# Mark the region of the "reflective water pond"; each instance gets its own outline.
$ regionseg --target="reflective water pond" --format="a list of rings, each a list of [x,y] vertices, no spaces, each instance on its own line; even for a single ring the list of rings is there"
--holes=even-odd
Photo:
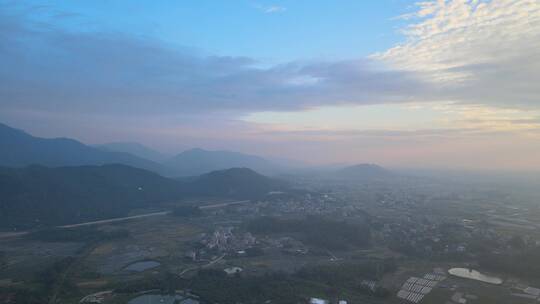
[[[500,278],[493,276],[487,275],[473,269],[463,268],[453,268],[448,271],[449,273],[450,274],[458,277],[470,279],[498,285],[498,284],[502,284],[503,280]]]
[[[143,261],[137,262],[130,264],[124,268],[124,270],[131,271],[141,272],[146,270],[149,269],[154,268],[160,265],[160,263],[156,261],[152,261],[150,260],[148,261]]]
[[[167,295],[145,294],[147,295],[142,295],[130,300],[127,304],[199,304],[199,301],[191,298],[187,298],[181,295]]]

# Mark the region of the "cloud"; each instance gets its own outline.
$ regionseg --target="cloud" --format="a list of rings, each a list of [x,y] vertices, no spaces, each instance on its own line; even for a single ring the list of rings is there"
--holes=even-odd
[[[538,164],[540,129],[539,113],[540,81],[540,3],[536,1],[491,0],[487,1],[434,1],[421,3],[416,12],[405,17],[409,26],[403,29],[406,41],[390,49],[367,58],[328,61],[310,60],[291,62],[270,66],[248,57],[210,55],[190,47],[178,48],[150,38],[115,32],[75,31],[60,27],[61,19],[82,17],[44,7],[20,10],[11,9],[5,4],[0,9],[0,119],[43,136],[65,135],[91,142],[113,141],[120,139],[153,143],[172,151],[198,145],[211,148],[270,151],[276,155],[286,154],[301,158],[309,157],[320,162],[350,160],[432,162],[451,160],[455,151],[461,152],[461,157],[450,162],[474,165],[478,157],[497,151],[497,156],[511,164],[515,161]],[[447,121],[407,128],[408,120],[395,116],[377,125],[351,130],[345,125],[332,129],[341,117],[318,116],[313,129],[296,131],[293,126],[282,125],[279,131],[255,122],[238,121],[247,114],[257,112],[301,111],[322,107],[402,103],[405,107],[412,102],[417,106],[437,105],[447,116]],[[263,12],[284,12],[279,8],[265,7]],[[483,164],[490,165],[490,160],[482,158]],[[384,120],[383,114],[373,119]],[[321,128],[327,122],[329,130]],[[505,154],[503,149],[515,149]]]
[[[387,140],[392,139],[402,139],[406,141],[424,139],[443,138],[460,137],[470,135],[478,135],[482,133],[482,130],[473,128],[453,128],[451,129],[428,129],[406,130],[379,129],[363,130],[326,130],[322,129],[316,130],[295,130],[281,131],[277,130],[271,131],[260,131],[260,134],[263,134],[275,136],[281,136],[306,139],[311,140],[315,139],[320,140],[340,141],[344,139],[375,138],[379,138]]]
[[[441,1],[420,3],[419,10],[409,16],[410,24],[404,30],[407,42],[370,57],[344,61],[298,61],[262,68],[254,58],[213,56],[189,48],[179,49],[151,39],[114,32],[72,32],[55,25],[54,21],[59,12],[54,12],[48,23],[42,15],[39,22],[30,17],[37,9],[26,9],[23,13],[7,9],[0,10],[0,86],[1,108],[57,111],[128,114],[147,114],[227,111],[231,113],[266,111],[296,111],[329,105],[369,104],[438,101],[510,107],[538,107],[540,75],[540,3],[536,1],[493,0],[489,1]],[[282,6],[263,7],[268,12],[281,11]],[[48,8],[37,8],[41,12]]]
[[[127,114],[194,113],[224,111],[235,113],[266,111],[296,111],[329,105],[369,104],[438,101],[511,107],[538,107],[540,75],[540,3],[533,1],[494,0],[490,1],[442,1],[421,3],[410,24],[404,31],[408,41],[370,58],[341,61],[298,61],[262,68],[254,58],[213,56],[189,48],[179,49],[151,39],[114,32],[75,32],[66,30],[42,19],[38,22],[29,17],[28,10],[24,13],[6,9],[0,11],[0,64],[4,67],[0,72],[0,108],[56,111]],[[264,9],[275,11],[279,8],[271,6]]]
[[[254,4],[253,7],[267,14],[283,13],[284,12],[288,9],[287,8],[283,6],[275,5],[266,5]]]
[[[52,24],[38,27],[26,16],[19,14],[9,14],[4,11],[1,16],[0,31],[0,85],[1,107],[7,109],[19,109],[61,111],[68,113],[110,113],[131,115],[139,113],[148,114],[227,111],[239,113],[268,110],[288,111],[301,110],[328,104],[368,104],[386,102],[404,102],[426,89],[413,73],[385,69],[372,60],[365,59],[329,62],[314,61],[294,62],[263,68],[257,67],[257,61],[251,58],[206,55],[197,50],[173,48],[159,41],[115,32],[74,32],[65,30]]]
[[[282,12],[286,11],[286,8],[281,6],[270,6],[264,9],[265,14],[266,13],[270,13],[269,14]]]
[[[393,68],[414,72],[441,88],[440,94],[448,99],[468,103],[488,104],[506,107],[539,107],[538,98],[540,94],[540,49],[540,2],[533,0],[523,0],[459,1],[440,1],[420,2],[418,11],[405,17],[412,21],[403,31],[407,41],[373,57],[390,64]]]

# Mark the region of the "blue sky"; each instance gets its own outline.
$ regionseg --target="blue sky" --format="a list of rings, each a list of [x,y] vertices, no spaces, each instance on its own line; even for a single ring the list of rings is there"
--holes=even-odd
[[[135,141],[172,154],[193,147],[234,150],[266,156],[296,158],[315,163],[349,163],[368,162],[391,166],[463,168],[540,169],[540,29],[540,1],[517,0],[368,1],[149,1],[0,0],[0,121],[42,137],[72,137],[91,144],[119,141]]]
[[[119,31],[154,38],[176,46],[196,48],[210,54],[253,57],[265,62],[282,62],[295,60],[356,58],[387,49],[404,37],[397,31],[403,22],[394,18],[411,11],[413,1],[390,0],[386,1],[305,1],[281,1],[277,2],[192,0],[188,1],[130,1],[126,0],[114,1],[76,1],[32,1],[37,5],[48,5],[58,12],[72,13],[81,15],[65,19],[62,23],[72,30],[84,30]]]

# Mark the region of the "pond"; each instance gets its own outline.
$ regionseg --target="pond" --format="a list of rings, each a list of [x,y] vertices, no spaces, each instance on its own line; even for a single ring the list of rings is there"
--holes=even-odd
[[[127,304],[199,304],[199,301],[191,298],[187,298],[181,295],[167,295],[149,294],[145,294],[147,295],[142,295],[130,300]]]
[[[463,268],[453,268],[448,271],[450,275],[453,275],[459,277],[464,278],[481,281],[484,282],[497,285],[502,284],[503,280],[497,277],[487,275],[479,272],[473,269]]]
[[[141,261],[130,264],[126,267],[125,266],[124,270],[131,271],[141,272],[149,269],[154,268],[160,265],[160,263],[156,261],[149,260],[147,261]]]

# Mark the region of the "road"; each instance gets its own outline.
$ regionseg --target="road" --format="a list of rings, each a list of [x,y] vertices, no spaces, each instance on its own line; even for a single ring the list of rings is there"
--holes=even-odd
[[[28,231],[22,231],[20,232],[10,232],[0,233],[0,239],[9,238],[13,238],[23,236],[29,233]]]
[[[242,204],[250,202],[250,200],[244,200],[240,201],[236,201],[232,202],[215,204],[209,205],[200,206],[199,208],[204,210],[205,209],[211,209],[225,207],[229,206],[234,205]]]
[[[157,212],[138,215],[125,217],[108,219],[104,220],[94,221],[67,225],[59,226],[56,228],[72,228],[84,226],[96,225],[109,223],[122,221],[141,218],[148,217],[166,215],[171,213],[171,211],[164,211],[160,212]]]
[[[109,223],[122,221],[141,218],[148,217],[166,215],[171,213],[171,211],[164,211],[160,212],[157,212],[138,215],[125,217],[108,219],[104,220],[94,221],[82,223],[59,226],[57,228],[72,228],[84,226],[104,224]],[[225,203],[221,203],[201,206],[199,208],[204,210],[209,209],[220,208],[250,202],[249,200],[243,200],[241,201],[237,201]]]
[[[156,212],[138,215],[116,218],[94,221],[87,222],[67,225],[57,226],[57,228],[73,228],[85,226],[97,225],[117,222],[148,217],[166,215],[171,213],[171,211],[162,211],[160,212]],[[236,201],[225,203],[212,204],[208,205],[200,206],[200,209],[210,209],[226,207],[228,206],[242,204],[250,202],[249,200],[243,200],[241,201]],[[22,231],[20,232],[12,232],[0,233],[0,239],[20,237],[29,233],[28,231]]]
[[[226,255],[227,254],[224,254],[219,257],[215,259],[204,265],[200,266],[195,266],[187,268],[182,271],[177,275],[181,277],[184,274],[190,271],[197,270],[195,269],[205,268],[211,266],[216,263],[223,259]]]

